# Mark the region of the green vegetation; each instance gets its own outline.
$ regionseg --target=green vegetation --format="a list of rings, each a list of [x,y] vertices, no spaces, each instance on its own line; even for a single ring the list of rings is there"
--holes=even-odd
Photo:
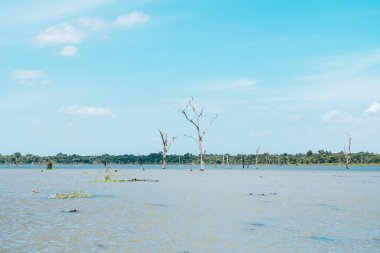
[[[104,178],[104,182],[109,182],[114,181],[112,180],[110,175],[106,175]]]
[[[152,153],[148,155],[144,155],[138,156],[130,154],[122,155],[112,155],[106,154],[98,156],[82,156],[74,154],[70,155],[60,153],[54,156],[39,156],[30,154],[24,155],[18,152],[10,155],[0,155],[0,164],[44,164],[47,159],[57,164],[132,164],[136,165],[147,164],[161,164],[162,153]],[[265,153],[259,154],[258,159],[259,164],[279,165],[285,165],[290,164],[297,165],[320,164],[327,164],[331,165],[344,164],[345,158],[343,152],[334,153],[327,151],[321,150],[315,153],[310,150],[304,154],[289,154],[285,153],[281,154],[273,154]],[[376,154],[367,152],[359,152],[357,153],[351,153],[351,164],[356,165],[371,165],[380,164],[380,154]],[[167,155],[167,164],[186,164],[199,163],[199,156],[188,153],[183,155]],[[256,154],[245,154],[233,155],[225,154],[224,162],[227,163],[227,157],[230,164],[241,164],[244,157],[246,164],[255,164]],[[205,164],[223,164],[223,154],[209,154],[205,156]]]
[[[90,198],[93,196],[91,195],[86,193],[82,190],[79,191],[66,193],[56,193],[52,198],[56,199],[60,199],[77,198]]]

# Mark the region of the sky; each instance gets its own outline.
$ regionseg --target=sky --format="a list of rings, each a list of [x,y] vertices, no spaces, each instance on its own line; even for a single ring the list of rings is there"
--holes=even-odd
[[[380,1],[326,0],[311,1],[271,0],[262,1],[254,0],[191,0],[64,0],[20,0],[0,2],[0,154],[10,154],[15,152],[51,155],[59,153],[90,155],[111,154],[147,154],[161,150],[160,136],[157,129],[161,129],[178,138],[169,152],[174,154],[197,153],[197,147],[193,140],[183,135],[195,135],[195,130],[179,111],[192,96],[199,107],[204,106],[203,128],[216,113],[217,118],[209,129],[204,144],[207,153],[254,153],[259,145],[262,152],[279,153],[294,153],[323,150],[340,152],[347,143],[346,133],[352,135],[352,152],[366,151],[380,153]]]

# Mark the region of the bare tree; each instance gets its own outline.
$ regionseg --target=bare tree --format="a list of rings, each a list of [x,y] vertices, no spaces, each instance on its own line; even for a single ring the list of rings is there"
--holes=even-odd
[[[348,145],[347,150],[345,145],[344,147],[344,152],[345,158],[346,162],[345,160],[346,169],[349,169],[350,164],[350,160],[351,146],[351,135],[347,132],[346,134],[348,138]]]
[[[256,150],[256,169],[258,169],[258,160],[260,145]]]
[[[167,153],[177,137],[173,137],[169,140],[168,141],[168,136],[167,132],[164,132],[159,129],[157,130],[159,131],[161,138],[163,147],[162,152],[162,169],[166,169],[167,159],[166,160],[167,154]]]
[[[196,143],[198,147],[200,156],[200,171],[204,171],[204,160],[206,152],[206,151],[203,146],[203,142],[205,138],[205,136],[209,128],[213,122],[217,117],[217,114],[210,120],[207,127],[206,128],[202,128],[201,123],[203,117],[203,113],[204,107],[201,107],[199,110],[196,106],[193,97],[187,102],[187,103],[185,107],[184,108],[180,108],[179,111],[183,114],[187,121],[189,121],[196,129],[197,133],[197,137],[186,135],[185,136],[190,138],[194,140]]]

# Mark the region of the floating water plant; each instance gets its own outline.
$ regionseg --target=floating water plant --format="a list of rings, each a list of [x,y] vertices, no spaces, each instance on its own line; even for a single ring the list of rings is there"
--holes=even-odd
[[[142,179],[136,179],[138,178],[130,179],[111,179],[110,175],[106,175],[103,180],[95,180],[95,182],[108,182],[106,183],[113,182],[159,182],[159,180]]]
[[[264,193],[256,194],[250,193],[251,196],[266,196],[273,195],[277,195],[277,193]]]
[[[77,198],[89,198],[93,196],[91,195],[86,193],[82,190],[79,191],[66,193],[56,193],[56,194],[52,196],[52,198],[56,199],[60,199]]]

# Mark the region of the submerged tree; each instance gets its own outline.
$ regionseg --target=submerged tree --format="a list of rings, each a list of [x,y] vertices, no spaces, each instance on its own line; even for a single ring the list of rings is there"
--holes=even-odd
[[[260,145],[256,150],[256,169],[258,169],[258,160]]]
[[[349,169],[350,163],[351,146],[351,135],[347,132],[346,134],[348,138],[348,146],[346,150],[346,146],[344,146],[344,150],[345,160],[346,169]]]
[[[51,160],[47,159],[46,162],[47,170],[52,170],[53,168],[53,162]]]
[[[210,120],[207,127],[206,128],[202,128],[201,124],[202,122],[204,106],[199,109],[196,106],[193,97],[187,102],[187,103],[185,107],[179,109],[186,119],[188,121],[196,128],[197,133],[197,137],[186,135],[185,136],[189,137],[195,141],[198,147],[200,156],[200,171],[204,171],[204,162],[206,151],[203,146],[203,142],[205,138],[205,136],[209,128],[213,122],[217,117],[217,114]]]
[[[169,150],[174,141],[177,137],[173,137],[169,140],[168,141],[168,136],[167,132],[164,132],[159,129],[158,130],[160,134],[163,146],[162,153],[162,169],[166,169],[167,159],[167,153]]]

